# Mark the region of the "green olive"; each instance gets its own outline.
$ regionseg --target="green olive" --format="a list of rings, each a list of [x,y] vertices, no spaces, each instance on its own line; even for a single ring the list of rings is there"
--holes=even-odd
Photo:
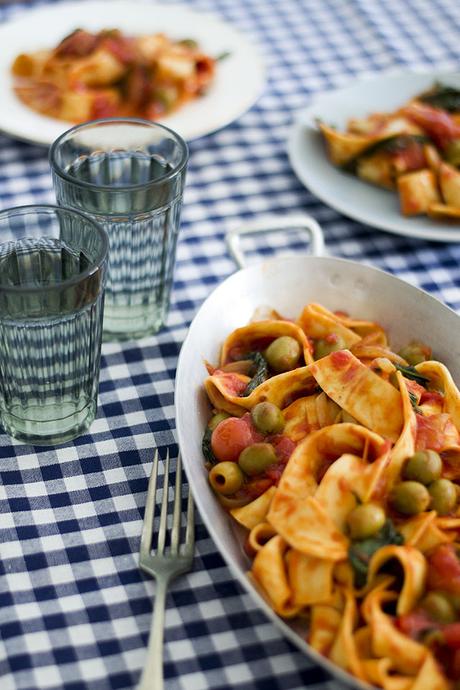
[[[245,474],[252,476],[262,473],[269,466],[277,462],[277,458],[274,447],[268,443],[256,443],[245,448],[240,454],[238,460],[238,464]]]
[[[276,373],[282,373],[294,369],[300,357],[301,349],[299,343],[293,338],[289,336],[281,336],[272,342],[265,351],[265,357],[271,369]]]
[[[217,427],[219,423],[225,419],[229,418],[231,415],[226,412],[222,411],[220,411],[213,415],[213,417],[209,420],[208,424],[208,428],[212,431]]]
[[[421,640],[422,644],[430,649],[433,649],[444,643],[444,635],[440,629],[431,628],[421,633]]]
[[[454,483],[447,479],[437,479],[429,485],[428,490],[431,497],[431,509],[436,510],[439,515],[445,515],[453,511],[457,503],[457,491]]]
[[[447,597],[440,592],[432,591],[427,594],[420,603],[421,607],[425,610],[434,621],[447,624],[455,621],[457,617],[456,611]]]
[[[430,359],[432,354],[430,348],[422,343],[421,343],[415,341],[410,343],[406,346],[401,349],[398,354],[407,361],[409,365],[414,366],[422,362],[426,361]]]
[[[229,461],[224,461],[213,466],[208,475],[211,486],[218,494],[229,495],[236,493],[242,486],[244,481],[243,473],[237,463]]]
[[[236,494],[227,496],[217,493],[217,498],[219,502],[226,510],[230,510],[241,507],[248,504],[253,500],[250,495],[246,495],[242,496]]]
[[[351,511],[347,518],[347,522],[351,538],[359,540],[368,538],[380,530],[384,525],[386,518],[384,510],[379,505],[369,503],[358,506]]]
[[[441,593],[449,600],[451,604],[457,612],[460,612],[460,594],[458,594],[451,592],[442,591]]]
[[[196,40],[189,38],[185,38],[187,39],[182,39],[178,41],[178,45],[179,45],[183,46],[192,50],[197,50],[199,46]]]
[[[403,469],[403,478],[407,480],[411,480],[419,482],[425,485],[429,485],[440,477],[443,467],[441,458],[439,454],[433,450],[417,451],[413,456],[408,459]]]
[[[284,429],[284,417],[280,409],[272,403],[268,402],[261,402],[254,406],[254,407],[251,411],[252,420],[257,429],[264,434],[279,433]]]
[[[424,511],[428,508],[430,501],[430,495],[427,488],[421,483],[413,481],[403,481],[395,486],[391,492],[390,497],[390,505],[397,511],[406,515],[414,515]]]
[[[178,92],[176,87],[171,85],[172,86],[163,87],[155,89],[152,95],[152,100],[159,102],[163,106],[165,110],[169,110],[177,103],[178,97]]]
[[[322,358],[330,354],[335,351],[341,350],[346,348],[346,344],[342,337],[334,334],[333,337],[322,339],[317,339],[314,344],[314,359],[317,360]]]
[[[447,146],[444,155],[448,163],[449,163],[455,167],[460,167],[460,139],[453,139]]]

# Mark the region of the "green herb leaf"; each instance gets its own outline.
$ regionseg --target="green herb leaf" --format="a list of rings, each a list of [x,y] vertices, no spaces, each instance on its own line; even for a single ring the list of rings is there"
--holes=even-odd
[[[416,411],[419,410],[418,404],[418,400],[416,395],[411,391],[409,391],[409,395],[410,401],[412,406]]]
[[[224,51],[215,57],[215,60],[218,61],[222,61],[226,59],[231,56],[232,53],[229,51]]]
[[[244,355],[244,359],[250,359],[254,362],[255,372],[251,380],[248,384],[241,397],[246,397],[262,383],[268,378],[268,367],[267,362],[260,352],[251,352]]]
[[[202,440],[202,451],[204,456],[206,460],[214,465],[217,461],[214,455],[212,450],[211,443],[212,430],[207,426],[204,432]]]
[[[178,41],[178,45],[180,45],[192,50],[196,50],[200,47],[199,46],[198,42],[194,39],[189,38],[185,38]]]
[[[349,172],[355,173],[359,159],[370,157],[378,153],[385,152],[391,154],[397,153],[406,149],[414,143],[424,144],[431,141],[427,136],[417,135],[399,134],[401,135],[394,135],[376,142],[372,144],[363,151],[357,156],[346,162],[342,169]]]
[[[425,387],[425,384],[429,383],[430,379],[417,371],[415,367],[409,366],[404,366],[394,362],[394,367],[402,373],[404,377],[415,381],[421,385]]]
[[[387,519],[381,530],[372,537],[363,540],[355,541],[350,545],[348,554],[350,562],[353,568],[355,577],[355,586],[359,588],[366,585],[369,563],[374,553],[380,548],[389,544],[401,545],[404,541],[403,537],[395,528],[391,520]]]
[[[427,104],[444,110],[450,112],[456,112],[460,111],[460,90],[455,88],[437,83],[434,88],[418,97],[419,100]]]
[[[321,124],[322,124],[330,128],[331,129],[336,130],[337,128],[336,124],[328,123],[321,118],[317,117],[313,119],[317,127],[319,128]]]

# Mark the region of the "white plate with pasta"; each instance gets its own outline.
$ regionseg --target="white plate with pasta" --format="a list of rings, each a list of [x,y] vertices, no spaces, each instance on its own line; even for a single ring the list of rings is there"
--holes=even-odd
[[[299,114],[291,129],[288,140],[288,152],[291,165],[300,181],[316,196],[324,202],[349,217],[374,228],[409,237],[446,242],[460,242],[460,208],[457,209],[457,219],[432,218],[424,214],[407,216],[402,214],[395,187],[395,180],[385,181],[380,188],[346,171],[343,161],[333,163],[329,158],[319,128],[319,122],[324,123],[331,134],[337,138],[350,126],[350,121],[361,124],[372,113],[391,113],[407,104],[409,100],[430,89],[437,82],[459,89],[460,85],[460,73],[433,71],[420,72],[398,71],[369,75],[342,88],[314,95],[310,105]],[[437,180],[431,171],[426,170],[421,173],[422,185],[429,177],[432,184],[432,194],[438,195]],[[404,132],[405,124],[398,115],[398,122],[393,121],[392,126],[399,125]],[[420,166],[428,168],[430,164],[423,162]],[[382,188],[386,184],[394,190]],[[423,133],[415,127],[416,134]],[[414,128],[413,121],[409,126]]]
[[[176,381],[176,422],[183,462],[200,513],[219,550],[253,600],[291,641],[336,677],[355,687],[451,690],[459,662],[460,607],[449,587],[460,593],[459,530],[460,394],[454,382],[460,382],[459,315],[426,293],[374,267],[331,257],[296,255],[245,267],[224,281],[204,302],[190,328],[179,358]],[[246,227],[245,231],[293,227],[309,230],[313,254],[322,252],[320,232],[313,218],[284,218]],[[233,257],[242,257],[233,240]],[[390,563],[398,562],[398,568],[387,570]]]
[[[2,104],[0,111],[0,130],[16,138],[48,146],[76,121],[131,114],[162,122],[189,140],[214,132],[236,119],[252,106],[261,93],[264,85],[264,70],[255,44],[219,18],[193,11],[181,5],[148,4],[143,2],[87,0],[52,5],[26,11],[0,28],[0,93]],[[62,43],[72,32],[78,33],[78,41]],[[138,109],[133,113],[125,109],[134,105]],[[18,64],[13,80],[12,64]]]

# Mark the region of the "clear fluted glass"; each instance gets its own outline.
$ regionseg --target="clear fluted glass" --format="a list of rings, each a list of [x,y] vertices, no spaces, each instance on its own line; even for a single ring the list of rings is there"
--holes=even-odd
[[[157,331],[164,325],[168,313],[188,155],[187,145],[176,133],[158,124],[136,119],[113,118],[86,123],[73,128],[58,138],[51,148],[50,157],[54,187],[58,203],[78,209],[88,214],[107,230],[110,246],[104,322],[104,340],[138,338]]]
[[[0,211],[0,417],[3,428],[10,435],[24,442],[37,445],[55,445],[77,437],[89,427],[96,414],[108,245],[107,233],[89,218],[78,212],[54,206],[25,206]]]

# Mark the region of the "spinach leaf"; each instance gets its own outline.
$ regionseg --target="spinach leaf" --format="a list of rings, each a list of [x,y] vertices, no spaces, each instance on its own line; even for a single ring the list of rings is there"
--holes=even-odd
[[[417,396],[411,391],[409,391],[409,396],[412,407],[416,407],[417,405]]]
[[[357,156],[346,162],[342,169],[355,174],[358,162],[360,159],[369,157],[375,154],[383,152],[392,153],[397,153],[404,150],[414,143],[424,144],[430,141],[428,137],[420,135],[398,134],[378,141],[372,144],[363,151]]]
[[[429,378],[418,372],[414,367],[410,366],[404,366],[394,362],[394,367],[402,373],[404,377],[415,381],[424,387],[426,383],[429,383]]]
[[[204,456],[206,460],[214,465],[217,461],[214,455],[212,450],[211,443],[212,430],[207,426],[204,432],[202,440],[202,451]]]
[[[409,391],[409,396],[411,404],[411,405],[415,411],[419,411],[418,402],[417,396],[411,391]]]
[[[244,355],[244,359],[251,359],[254,363],[255,371],[251,380],[247,385],[246,388],[242,394],[242,397],[248,396],[258,386],[268,378],[268,363],[260,352],[250,352]]]
[[[232,55],[233,54],[229,51],[224,51],[215,57],[215,60],[218,61],[222,61],[226,59]]]
[[[395,544],[399,545],[403,544],[404,540],[403,536],[396,530],[391,520],[387,519],[383,527],[372,537],[363,540],[355,541],[350,545],[348,554],[350,562],[353,568],[355,577],[355,586],[359,588],[366,584],[369,563],[373,554],[380,548],[389,544]]]
[[[449,112],[456,112],[460,111],[460,90],[455,88],[437,83],[434,88],[418,97],[419,100],[433,107],[440,108]]]

